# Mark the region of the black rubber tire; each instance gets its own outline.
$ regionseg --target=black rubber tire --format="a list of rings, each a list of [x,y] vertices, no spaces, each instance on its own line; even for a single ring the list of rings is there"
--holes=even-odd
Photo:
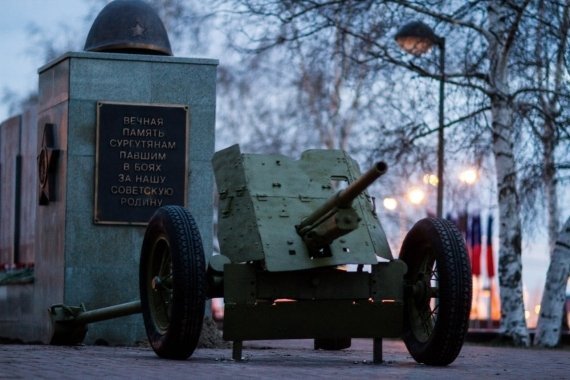
[[[405,237],[399,258],[407,264],[408,270],[405,276],[406,289],[404,311],[404,330],[403,339],[410,354],[417,362],[435,366],[445,366],[453,362],[461,350],[468,328],[472,294],[472,280],[469,259],[464,240],[456,226],[447,220],[435,218],[426,218],[417,222]]]
[[[314,349],[316,350],[320,349],[334,351],[339,350],[346,349],[351,347],[351,337],[344,338],[318,338],[314,339]]]
[[[191,356],[198,343],[204,317],[206,297],[205,260],[201,238],[195,221],[187,210],[178,206],[166,206],[157,210],[150,220],[146,230],[141,250],[139,282],[143,319],[150,345],[159,357],[170,359],[184,360]]]

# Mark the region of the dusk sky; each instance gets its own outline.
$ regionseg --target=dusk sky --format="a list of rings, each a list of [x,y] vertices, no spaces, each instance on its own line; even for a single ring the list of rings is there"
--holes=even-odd
[[[45,64],[40,54],[33,54],[34,47],[30,38],[29,28],[31,24],[36,24],[47,30],[57,30],[59,24],[65,23],[74,25],[74,29],[79,29],[89,9],[88,2],[77,0],[0,0],[0,47],[3,57],[0,61],[0,92],[8,89],[22,96],[29,93],[37,88],[37,69]],[[0,120],[2,121],[9,117],[8,110],[4,105],[0,103]],[[85,35],[88,31],[82,31]]]
[[[84,41],[88,31],[82,28],[91,3],[83,0],[0,0],[0,48],[4,56],[0,61],[0,94],[7,89],[14,92],[20,96],[24,96],[35,90],[38,82],[37,69],[45,64],[43,57],[39,53],[34,54],[33,42],[30,38],[29,27],[34,23],[49,31],[57,31],[60,24],[72,25],[72,29],[77,33],[76,39]],[[542,289],[548,263],[548,254],[544,249],[544,244],[535,244],[527,241],[526,251],[523,255],[524,275],[524,282],[529,290]],[[8,115],[8,109],[4,104],[0,104],[0,122],[13,115]],[[569,212],[569,206],[565,205],[561,210],[563,214]]]

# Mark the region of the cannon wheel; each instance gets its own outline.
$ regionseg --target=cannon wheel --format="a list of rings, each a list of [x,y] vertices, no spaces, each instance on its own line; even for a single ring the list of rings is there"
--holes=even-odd
[[[139,280],[142,311],[146,332],[151,346],[159,357],[183,360],[188,358],[196,348],[201,331],[204,317],[206,294],[205,261],[202,243],[196,223],[190,213],[184,208],[177,206],[166,206],[157,210],[150,220],[146,230],[141,251]]]
[[[472,288],[471,270],[463,237],[453,223],[443,219],[425,218],[416,223],[404,239],[400,257],[409,267],[405,277],[406,287],[405,300],[404,331],[403,338],[409,352],[417,362],[437,366],[444,366],[453,362],[460,352],[468,327],[469,314],[471,306]]]

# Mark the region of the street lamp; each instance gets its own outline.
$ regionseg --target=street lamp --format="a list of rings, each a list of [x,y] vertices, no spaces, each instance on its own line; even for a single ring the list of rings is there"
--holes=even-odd
[[[408,200],[408,201],[414,205],[418,205],[422,204],[425,198],[425,192],[422,190],[418,188],[411,188],[406,195]]]
[[[383,199],[383,205],[387,210],[394,211],[398,206],[398,202],[395,198],[391,197],[388,197]]]
[[[437,186],[437,216],[441,218],[443,215],[443,195],[444,183],[443,179],[444,171],[444,97],[445,69],[445,38],[437,35],[434,32],[429,26],[419,21],[412,21],[401,27],[395,36],[395,39],[399,46],[406,52],[418,56],[423,54],[430,50],[433,45],[437,45],[440,50],[440,71],[439,112],[438,142],[437,175],[438,179]]]
[[[468,185],[473,185],[477,180],[479,176],[477,170],[474,168],[468,168],[459,173],[459,177],[460,181]]]

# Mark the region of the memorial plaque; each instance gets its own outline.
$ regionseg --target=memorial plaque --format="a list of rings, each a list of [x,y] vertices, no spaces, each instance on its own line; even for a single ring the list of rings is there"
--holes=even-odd
[[[179,205],[186,206],[187,182],[188,174],[187,161],[188,107],[180,105],[164,105],[130,104],[107,102],[97,102],[97,132],[94,222],[98,224],[122,224],[145,225],[157,208],[167,205]]]

